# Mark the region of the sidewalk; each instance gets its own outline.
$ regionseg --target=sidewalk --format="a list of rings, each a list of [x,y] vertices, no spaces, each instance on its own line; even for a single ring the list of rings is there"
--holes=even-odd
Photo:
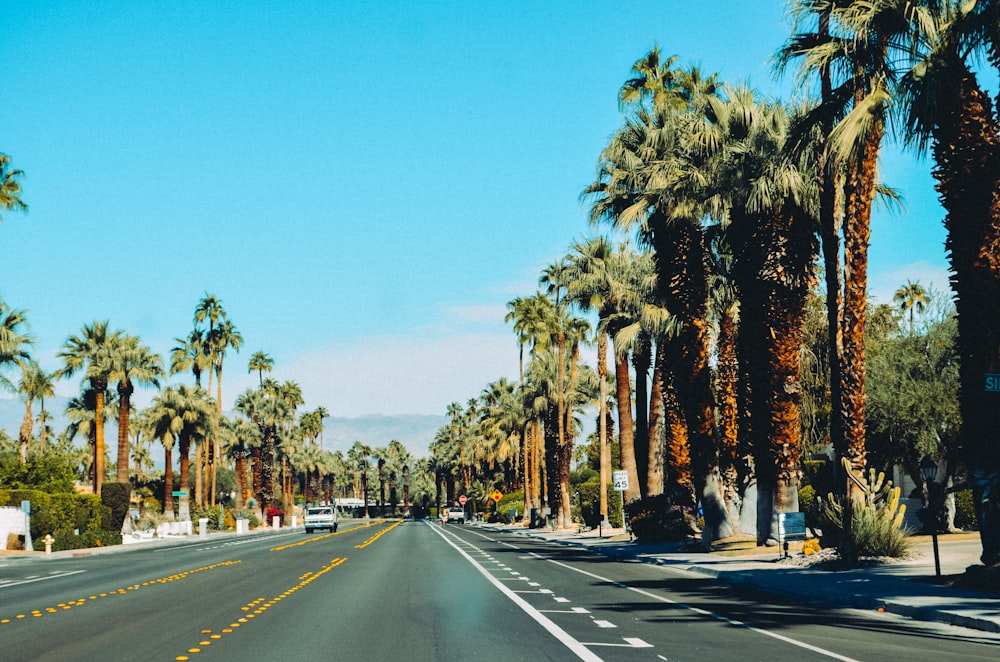
[[[778,562],[780,551],[776,548],[768,548],[765,553],[735,555],[684,550],[677,544],[642,544],[630,541],[622,529],[605,529],[601,537],[594,531],[584,533],[503,527],[507,531],[513,531],[563,544],[583,547],[613,558],[627,558],[666,566],[711,577],[726,584],[748,587],[768,593],[831,607],[867,609],[892,613],[920,620],[944,623],[1000,634],[1000,595],[972,591],[933,583],[935,570],[931,538],[917,536],[914,547],[914,558],[890,564],[839,571],[819,570]],[[955,534],[939,536],[942,575],[959,575],[970,566],[981,566],[978,534]]]

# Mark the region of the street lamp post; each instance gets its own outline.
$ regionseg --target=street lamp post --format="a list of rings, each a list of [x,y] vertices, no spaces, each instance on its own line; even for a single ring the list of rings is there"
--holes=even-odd
[[[921,475],[928,493],[928,502],[926,512],[930,515],[924,518],[924,526],[931,526],[931,530],[936,576],[941,577],[938,541],[938,531],[940,527],[939,512],[939,498],[937,484],[935,480],[937,473],[937,463],[928,455],[921,461],[920,468]]]

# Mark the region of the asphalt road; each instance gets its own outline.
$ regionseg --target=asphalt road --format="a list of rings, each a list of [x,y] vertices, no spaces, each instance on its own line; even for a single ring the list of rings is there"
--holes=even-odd
[[[611,561],[587,552],[512,533],[499,533],[475,527],[424,522],[343,521],[337,534],[304,534],[301,529],[274,534],[231,537],[82,557],[54,558],[0,567],[0,656],[6,660],[519,660],[702,660],[714,658],[748,660],[995,660],[1000,658],[1000,637],[866,612],[820,609],[735,590],[700,577],[642,563]]]

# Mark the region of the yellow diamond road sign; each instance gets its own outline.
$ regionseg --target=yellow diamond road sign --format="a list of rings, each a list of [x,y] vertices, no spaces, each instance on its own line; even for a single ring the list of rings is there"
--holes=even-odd
[[[502,499],[503,495],[499,490],[494,490],[494,492],[490,495],[493,501],[498,503],[501,499]]]

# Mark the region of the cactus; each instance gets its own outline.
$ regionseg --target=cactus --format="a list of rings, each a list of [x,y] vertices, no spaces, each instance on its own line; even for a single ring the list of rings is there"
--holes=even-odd
[[[896,558],[906,556],[910,548],[909,532],[903,528],[905,505],[900,503],[901,490],[887,480],[884,473],[870,469],[867,473],[868,480],[856,480],[862,494],[860,499],[852,500],[847,497],[837,497],[832,494],[819,499],[819,511],[824,538],[836,548],[842,559],[854,565],[860,557],[887,556]],[[852,471],[849,462],[845,459],[843,463],[846,472]]]

